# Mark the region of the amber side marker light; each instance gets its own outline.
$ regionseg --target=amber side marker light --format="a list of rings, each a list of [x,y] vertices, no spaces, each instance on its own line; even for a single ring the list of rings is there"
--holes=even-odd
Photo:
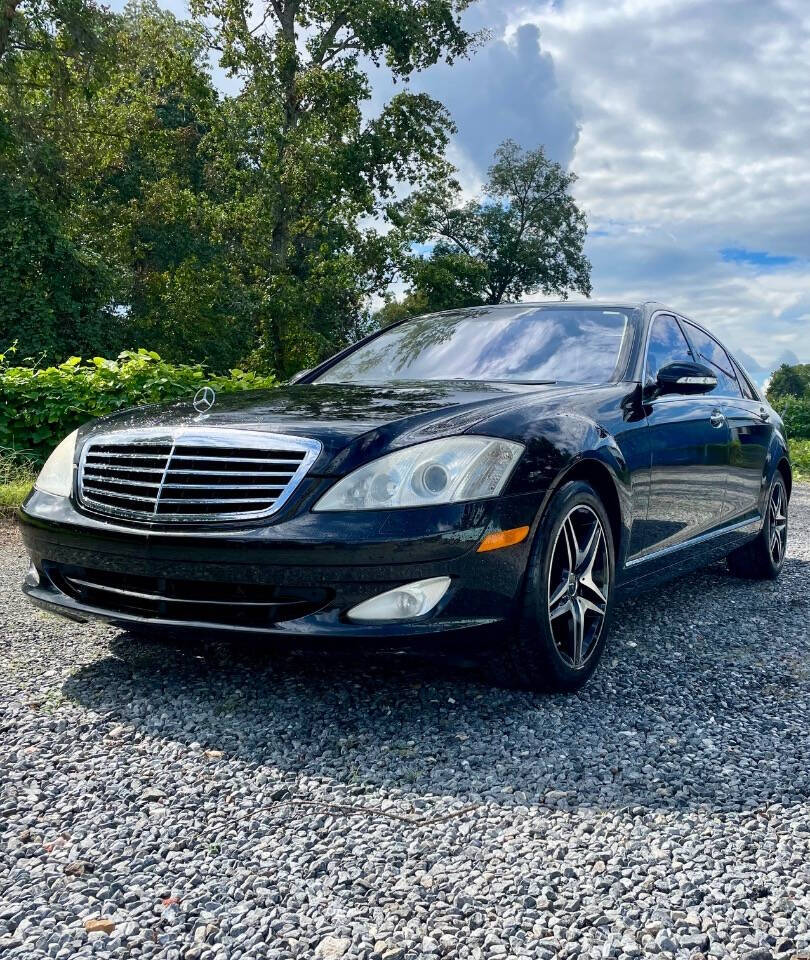
[[[513,528],[508,530],[495,532],[487,535],[483,540],[479,546],[477,552],[484,552],[498,549],[514,545],[523,541],[527,536],[529,532],[529,526],[521,526],[523,527]]]

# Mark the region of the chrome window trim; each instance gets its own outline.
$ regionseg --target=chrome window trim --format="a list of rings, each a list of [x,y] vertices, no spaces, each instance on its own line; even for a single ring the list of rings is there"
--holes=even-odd
[[[734,365],[736,362],[733,355],[717,337],[698,323],[670,309],[661,308],[656,310],[652,315],[648,323],[644,343],[642,374],[641,385],[643,389],[647,384],[647,369],[648,349],[651,330],[654,322],[660,315],[671,316],[676,320],[680,328],[695,362],[693,349],[688,337],[681,324],[691,324],[720,345]],[[733,396],[723,393],[710,393],[673,396],[671,400],[693,400],[700,397],[714,397],[731,400],[738,399],[745,400],[741,392],[739,396]]]
[[[92,434],[83,441],[78,461],[76,479],[76,498],[79,505],[94,516],[117,518],[144,524],[178,524],[186,525],[253,520],[269,517],[280,510],[296,490],[322,451],[322,443],[316,439],[261,431],[232,428],[183,426],[177,427],[129,428]],[[157,509],[175,449],[180,442],[219,449],[242,448],[265,450],[276,448],[300,451],[305,454],[279,497],[267,508],[257,511],[216,511],[200,515],[157,513]],[[155,498],[155,511],[151,515],[110,506],[101,507],[85,498],[83,491],[83,481],[87,456],[96,445],[140,443],[171,446]]]
[[[682,319],[675,311],[666,309],[658,309],[652,315],[648,323],[644,343],[644,347],[642,373],[641,383],[643,387],[647,385],[648,370],[647,367],[649,343],[651,333],[654,323],[659,316],[668,316],[673,318],[677,323],[689,351],[693,354],[691,344],[688,339],[681,326]],[[694,361],[694,354],[692,357]]]
[[[731,360],[737,375],[738,382],[742,379],[752,392],[753,398],[746,397],[743,393],[741,399],[749,403],[756,403],[761,405],[766,402],[764,396],[745,369],[731,352],[726,349],[726,352]]]
[[[729,374],[721,367],[711,361],[705,361],[708,365],[722,371],[724,376],[737,382],[737,376],[734,361],[732,355],[718,337],[694,321],[682,317],[682,322],[687,325],[690,325],[701,332],[720,347],[729,361],[733,372],[733,376]],[[741,388],[738,383],[738,395],[720,394],[716,395],[731,400],[740,399],[744,399]],[[690,344],[690,349],[692,348],[692,344],[689,338],[688,330],[684,330],[684,334]]]

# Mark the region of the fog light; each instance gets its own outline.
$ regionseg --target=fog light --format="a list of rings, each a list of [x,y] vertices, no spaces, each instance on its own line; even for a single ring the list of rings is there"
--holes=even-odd
[[[450,577],[436,577],[402,585],[363,602],[351,609],[347,615],[349,619],[357,621],[386,621],[405,620],[421,616],[433,609],[446,592],[451,582]]]

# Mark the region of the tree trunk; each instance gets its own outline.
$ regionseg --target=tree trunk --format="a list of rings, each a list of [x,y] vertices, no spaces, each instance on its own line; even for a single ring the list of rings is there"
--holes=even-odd
[[[19,0],[2,0],[2,4],[0,7],[0,60],[5,55],[8,45],[10,35],[11,25]]]
[[[290,236],[290,200],[285,181],[285,169],[291,136],[298,124],[297,84],[298,70],[296,54],[289,58],[280,78],[284,94],[284,114],[279,151],[279,170],[280,174],[278,211],[271,235],[271,249],[273,268],[281,274],[287,270]],[[271,322],[272,328],[269,332],[276,352],[276,363],[277,373],[282,374],[286,369],[285,339],[286,325],[280,313],[275,313]],[[286,46],[294,53],[296,46],[295,14],[298,5],[296,0],[289,0],[280,10],[280,32]]]

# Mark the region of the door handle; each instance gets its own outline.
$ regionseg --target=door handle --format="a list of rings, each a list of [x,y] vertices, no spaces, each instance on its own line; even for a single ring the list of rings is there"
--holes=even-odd
[[[714,410],[710,417],[710,422],[712,427],[719,428],[723,426],[726,422],[726,416],[719,410]]]

